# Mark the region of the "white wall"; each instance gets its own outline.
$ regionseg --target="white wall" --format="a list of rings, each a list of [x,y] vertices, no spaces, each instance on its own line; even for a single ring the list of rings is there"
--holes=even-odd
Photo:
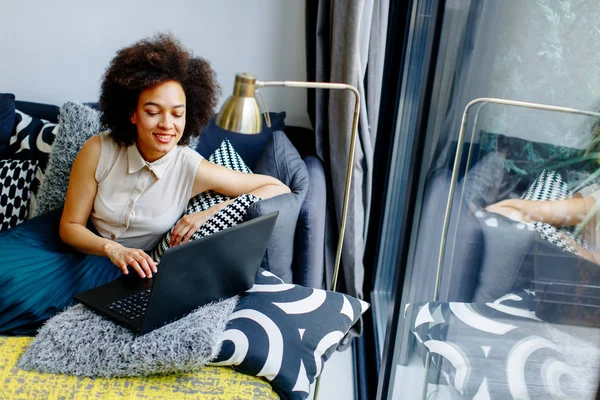
[[[0,0],[0,92],[14,93],[18,100],[34,101],[61,105],[65,101],[97,101],[101,76],[117,50],[156,32],[170,30],[194,53],[209,60],[216,71],[223,90],[219,106],[232,91],[236,72],[248,72],[263,80],[306,80],[305,52],[304,1],[294,0],[169,0],[113,0],[89,1],[67,0]],[[306,91],[301,89],[268,88],[262,90],[271,111],[287,111],[286,124],[310,126],[306,110]]]

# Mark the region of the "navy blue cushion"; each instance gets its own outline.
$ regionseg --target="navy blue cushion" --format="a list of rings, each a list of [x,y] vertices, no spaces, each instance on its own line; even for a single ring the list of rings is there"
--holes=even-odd
[[[16,101],[15,103],[16,109],[21,111],[24,113],[36,118],[45,120],[53,123],[57,123],[60,111],[60,107],[55,105],[40,103],[24,101]]]
[[[302,204],[297,222],[293,262],[293,281],[304,286],[319,288],[323,288],[324,267],[325,225],[326,200],[326,190],[325,171],[322,163],[316,156],[309,156],[304,159],[310,180],[310,184],[305,199]]]
[[[272,136],[254,170],[255,173],[268,175],[277,178],[291,189],[292,192],[256,202],[249,207],[246,219],[252,219],[278,210],[279,214],[272,234],[267,244],[267,249],[262,264],[263,268],[274,273],[286,282],[292,282],[293,276],[291,268],[294,250],[294,238],[299,212],[309,186],[309,180],[306,165],[283,131],[276,131]]]
[[[8,93],[0,93],[0,158],[5,158],[5,153],[7,152],[11,134],[15,125],[15,95]]]
[[[286,114],[284,111],[279,113],[269,113],[271,120],[271,127],[267,127],[265,120],[263,116],[263,129],[261,133],[250,135],[237,133],[225,130],[217,126],[215,120],[216,114],[210,121],[207,127],[202,130],[196,149],[200,154],[207,158],[218,148],[224,139],[229,140],[232,145],[240,155],[246,164],[253,170],[262,154],[265,147],[275,131],[283,130],[285,126],[284,122]]]
[[[283,283],[279,278],[264,270],[259,270],[254,286],[243,295],[231,316],[224,333],[222,346],[219,354],[213,363],[217,365],[231,365],[235,370],[249,375],[265,377],[283,399],[305,399],[309,396],[310,385],[321,372],[324,364],[334,352],[341,340],[351,327],[368,308],[368,304],[348,295],[319,289],[312,289],[297,285]]]

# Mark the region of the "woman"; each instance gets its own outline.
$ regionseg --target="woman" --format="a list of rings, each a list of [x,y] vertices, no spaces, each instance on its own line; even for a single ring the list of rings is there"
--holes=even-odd
[[[527,223],[534,222],[544,222],[558,227],[569,226],[581,226],[584,240],[593,250],[587,249],[566,236],[564,240],[569,240],[579,255],[595,263],[600,263],[600,255],[597,251],[597,246],[600,242],[597,215],[600,202],[600,190],[589,193],[584,188],[583,192],[578,192],[573,198],[556,201],[539,201],[512,199],[501,201],[486,208],[488,211],[500,214],[514,220]]]
[[[187,146],[191,138],[199,135],[201,127],[208,123],[216,103],[218,90],[211,67],[204,59],[194,57],[169,35],[159,35],[120,50],[107,69],[101,88],[100,104],[103,111],[102,122],[109,130],[89,139],[81,149],[73,164],[62,215],[52,213],[36,218],[0,234],[0,329],[0,333],[31,334],[45,320],[71,303],[73,294],[114,280],[121,273],[127,274],[130,268],[143,278],[150,278],[157,270],[157,265],[147,254],[174,224],[170,245],[185,243],[204,222],[229,202],[181,218],[189,199],[206,190],[213,190],[232,197],[245,193],[251,193],[263,199],[289,192],[288,188],[275,178],[257,174],[243,174],[211,163]]]

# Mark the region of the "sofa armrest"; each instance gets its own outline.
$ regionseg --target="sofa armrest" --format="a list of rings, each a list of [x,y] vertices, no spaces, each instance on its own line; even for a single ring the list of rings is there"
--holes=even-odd
[[[296,234],[294,242],[293,273],[293,282],[308,287],[323,288],[325,271],[324,266],[326,192],[325,171],[322,163],[316,156],[308,156],[304,159],[308,172],[310,184],[301,207],[296,228]]]

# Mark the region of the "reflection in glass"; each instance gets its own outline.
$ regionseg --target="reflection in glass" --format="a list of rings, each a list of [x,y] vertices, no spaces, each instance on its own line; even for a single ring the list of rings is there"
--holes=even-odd
[[[598,212],[600,201],[600,141],[597,137],[598,118],[488,104],[466,120],[466,134],[461,143],[465,151],[457,152],[462,113],[472,99],[493,97],[596,111],[600,110],[600,7],[593,0],[485,1],[454,1],[446,1],[426,132],[426,140],[416,213],[401,309],[403,319],[397,328],[399,341],[395,349],[397,364],[394,398],[462,399],[595,398],[600,376],[600,236]],[[447,236],[443,230],[449,193],[454,193],[448,212]],[[438,253],[443,237],[447,239],[438,270]],[[424,384],[417,389],[414,384],[417,380]]]

